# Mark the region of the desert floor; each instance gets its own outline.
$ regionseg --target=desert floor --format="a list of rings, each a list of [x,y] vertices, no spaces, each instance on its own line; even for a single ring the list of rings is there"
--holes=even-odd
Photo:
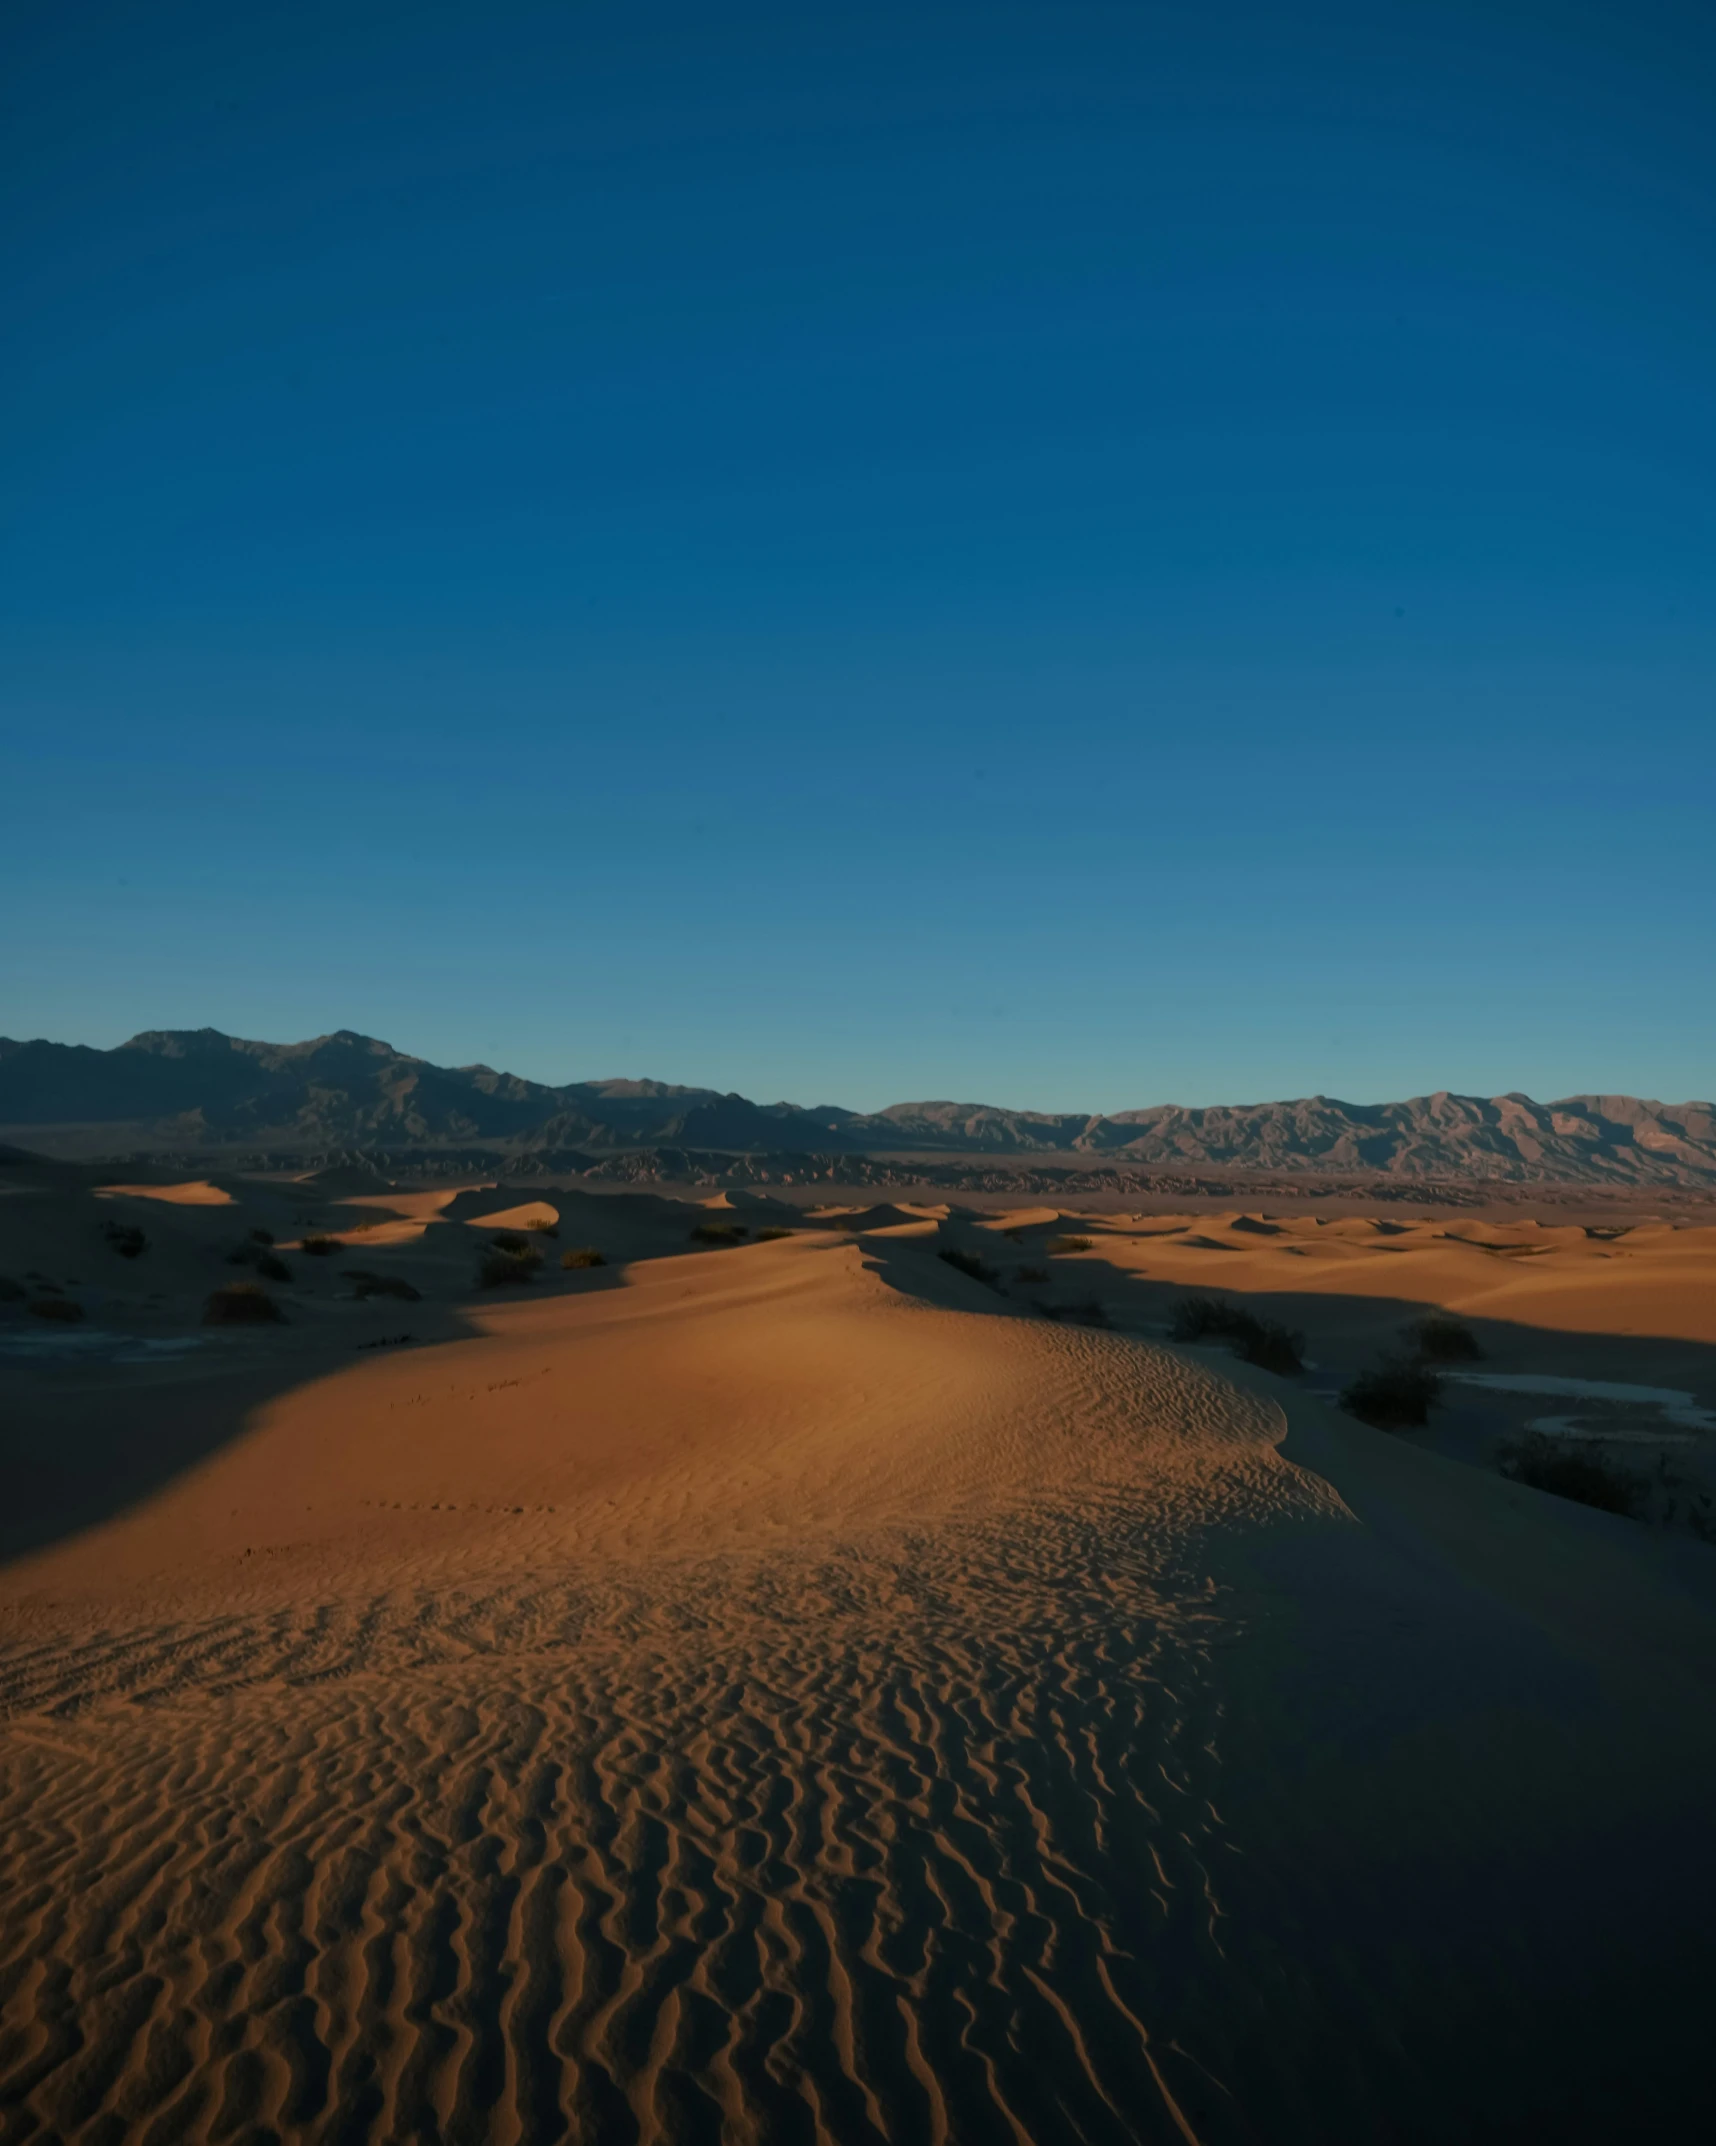
[[[1716,1231],[1245,1216],[1078,1219],[892,1206],[808,1214],[769,1202],[242,1180],[110,1189],[80,1166],[8,1164],[0,1177],[0,1368],[0,2134],[11,2140],[1428,2141],[1701,2136],[1716,1900],[1716,1551],[1698,1538],[1706,1414],[1716,1407]],[[1456,1309],[1483,1341],[1485,1375],[1648,1386],[1647,1399],[1463,1387],[1423,1437],[1369,1431],[1327,1398],[1420,1311]],[[1639,1452],[1658,1486],[1648,1526],[1509,1484],[1488,1465],[1495,1440],[1552,1412]],[[1286,1381],[1160,1338],[1175,1297],[1214,1288],[1304,1329],[1313,1368]],[[203,1327],[205,1295],[246,1273],[255,1228],[287,1267],[281,1326]],[[497,1230],[557,1228],[533,1283],[479,1293],[473,1268]],[[416,1295],[359,1297],[352,1271],[396,1277]],[[986,1259],[994,1287],[935,1257],[949,1247]],[[562,1273],[555,1254],[587,1243],[608,1263]],[[743,1242],[692,1244],[691,1226],[744,1227]],[[125,1258],[107,1225],[146,1236]]]

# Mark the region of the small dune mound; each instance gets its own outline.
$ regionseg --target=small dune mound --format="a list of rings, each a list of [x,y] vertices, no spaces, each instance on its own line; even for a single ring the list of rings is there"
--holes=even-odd
[[[256,1283],[234,1283],[211,1292],[205,1304],[204,1323],[214,1325],[281,1323],[283,1315],[278,1302]]]

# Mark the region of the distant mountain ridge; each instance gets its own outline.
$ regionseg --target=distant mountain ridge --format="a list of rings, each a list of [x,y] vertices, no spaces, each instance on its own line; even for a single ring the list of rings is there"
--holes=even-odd
[[[630,1078],[545,1085],[479,1065],[446,1069],[349,1030],[289,1045],[257,1042],[204,1030],[144,1032],[112,1050],[0,1038],[0,1136],[113,1132],[116,1146],[263,1147],[282,1152],[481,1146],[502,1155],[573,1149],[596,1154],[659,1145],[739,1153],[1055,1155],[1111,1159],[1139,1167],[1304,1171],[1404,1178],[1716,1187],[1716,1105],[1582,1094],[1543,1104],[1515,1093],[1485,1099],[1445,1093],[1367,1106],[1326,1098],[1201,1108],[1161,1105],[1104,1115],[1040,1113],[949,1101],[902,1103],[869,1115],[830,1105],[758,1104],[736,1094]]]

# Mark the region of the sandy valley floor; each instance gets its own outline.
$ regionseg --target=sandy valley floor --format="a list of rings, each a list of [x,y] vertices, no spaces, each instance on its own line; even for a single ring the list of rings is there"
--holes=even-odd
[[[1355,2141],[1698,2136],[1716,1895],[1716,1549],[1519,1489],[1473,1462],[1501,1416],[1576,1404],[1474,1390],[1452,1431],[1415,1444],[1354,1425],[1317,1395],[1424,1306],[1455,1304],[1503,1371],[1642,1381],[1716,1406],[1716,1234],[1173,1219],[1079,1225],[1089,1248],[1049,1252],[1062,1219],[895,1209],[804,1217],[753,1199],[713,1218],[793,1228],[778,1240],[693,1249],[695,1211],[652,1196],[420,1194],[232,1182],[103,1192],[74,1169],[14,1167],[0,1196],[0,1273],[80,1302],[76,1323],[0,1302],[0,2134],[9,2140]],[[1306,1328],[1317,1369],[1288,1383],[1158,1338],[1167,1303],[1191,1286],[1239,1291]],[[251,1227],[267,1227],[292,1272],[281,1328],[202,1329],[196,1313]],[[610,1264],[477,1294],[473,1261],[493,1231],[537,1220]],[[419,1299],[353,1301],[348,1265],[409,1277]],[[1114,1323],[1102,1332],[1041,1318],[1033,1304],[1097,1296]],[[934,1257],[951,1240],[994,1260],[1001,1292]],[[295,1249],[308,1228],[338,1226],[348,1250],[320,1260]],[[102,1234],[116,1216],[150,1240],[126,1261]]]

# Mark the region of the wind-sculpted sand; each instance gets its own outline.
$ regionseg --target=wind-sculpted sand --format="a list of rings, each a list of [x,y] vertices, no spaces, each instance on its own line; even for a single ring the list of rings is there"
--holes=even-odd
[[[329,1370],[255,1404],[241,1433],[122,1513],[0,1572],[0,2100],[8,2140],[1290,2141],[1517,2137],[1528,2120],[1595,2138],[1618,2111],[1672,2112],[1693,2070],[1684,2008],[1711,1894],[1694,1792],[1715,1649],[1708,1615],[1610,1532],[1587,1542],[1549,1502],[1337,1428],[1314,1403],[1283,1403],[1267,1382],[1133,1339],[1017,1319],[935,1261],[906,1218],[880,1248],[833,1234],[633,1265],[601,1288],[466,1312],[462,1337]],[[143,1436],[180,1389],[106,1375]]]

